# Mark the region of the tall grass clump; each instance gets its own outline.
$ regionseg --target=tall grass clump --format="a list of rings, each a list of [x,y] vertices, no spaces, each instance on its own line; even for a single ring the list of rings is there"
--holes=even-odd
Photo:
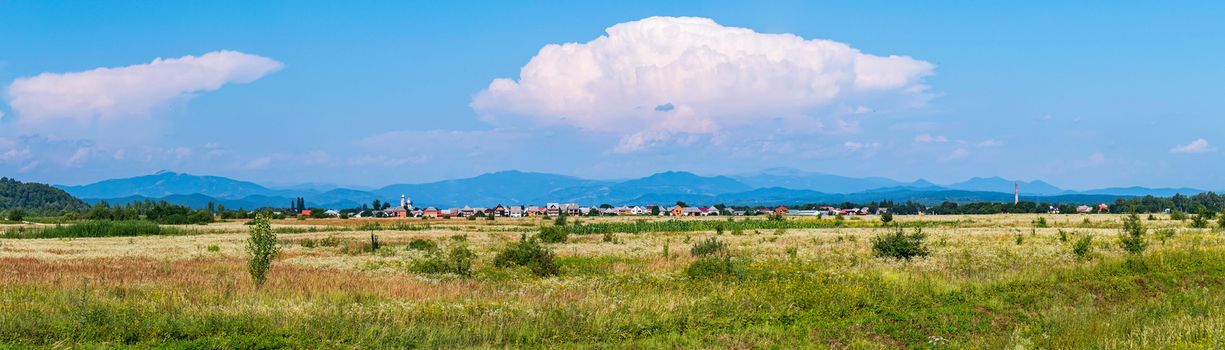
[[[1084,235],[1074,243],[1072,251],[1077,257],[1080,260],[1084,260],[1088,258],[1092,248],[1092,235]]]
[[[1123,221],[1123,231],[1120,236],[1120,244],[1125,251],[1131,254],[1141,254],[1146,248],[1147,244],[1143,236],[1147,230],[1136,213],[1132,211]]]
[[[272,261],[276,258],[280,250],[276,236],[272,230],[267,216],[263,215],[259,215],[254,219],[250,229],[250,235],[246,247],[249,254],[248,267],[249,272],[253,280],[257,286],[262,285],[266,279],[267,273],[271,266]]]
[[[186,234],[187,232],[181,229],[170,227],[163,227],[153,222],[140,220],[121,221],[99,220],[66,225],[58,225],[51,227],[18,227],[5,230],[4,238],[64,238],[87,237],[110,237],[172,235]]]
[[[706,240],[700,241],[691,247],[691,256],[700,257],[725,254],[727,251],[726,243],[722,242],[715,238],[712,237]]]
[[[911,234],[905,234],[904,229],[899,226],[894,232],[880,235],[872,239],[872,247],[876,256],[883,257],[908,260],[914,257],[920,257],[927,256],[929,252],[924,244],[924,240],[926,237],[921,228],[916,228]]]
[[[414,250],[425,251],[433,251],[438,249],[438,244],[431,240],[418,238],[410,241],[408,245],[408,249]]]
[[[501,268],[520,266],[529,268],[533,275],[542,277],[555,276],[560,273],[560,269],[555,260],[555,255],[551,250],[544,246],[535,238],[530,238],[521,237],[520,241],[506,247],[501,251],[496,254],[494,261],[495,266]]]

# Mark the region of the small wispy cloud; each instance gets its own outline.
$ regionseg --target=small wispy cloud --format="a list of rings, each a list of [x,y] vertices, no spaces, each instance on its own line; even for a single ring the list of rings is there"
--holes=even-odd
[[[1177,154],[1194,154],[1205,153],[1212,150],[1207,140],[1200,138],[1190,142],[1190,143],[1183,145],[1178,145],[1170,149],[1168,153]]]
[[[943,143],[949,141],[945,136],[939,135],[934,136],[926,133],[918,135],[913,140],[918,143]]]

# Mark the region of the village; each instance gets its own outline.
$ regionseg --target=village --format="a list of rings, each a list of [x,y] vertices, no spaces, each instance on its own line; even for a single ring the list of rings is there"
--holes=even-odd
[[[679,202],[670,207],[656,205],[614,206],[605,204],[598,206],[584,206],[574,203],[547,203],[543,206],[529,205],[497,205],[491,208],[469,207],[440,209],[434,207],[416,208],[407,195],[402,195],[398,206],[389,206],[380,210],[366,212],[372,216],[393,218],[398,217],[438,218],[467,217],[508,217],[512,218],[546,216],[670,216],[674,217],[777,215],[818,216],[838,216],[879,215],[888,211],[888,208],[838,208],[831,206],[822,206],[815,210],[792,210],[785,206],[752,210],[738,210],[720,205],[710,206],[689,206]],[[341,213],[336,210],[329,210],[325,213],[331,216],[337,216]],[[362,217],[360,212],[353,217]]]

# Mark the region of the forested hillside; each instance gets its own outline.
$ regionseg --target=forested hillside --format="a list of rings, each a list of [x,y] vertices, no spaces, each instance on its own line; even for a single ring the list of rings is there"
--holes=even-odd
[[[45,184],[37,183],[24,183],[4,176],[0,181],[0,210],[7,210],[13,208],[19,208],[30,214],[43,215],[57,215],[66,210],[78,211],[87,208],[84,202],[62,190]]]

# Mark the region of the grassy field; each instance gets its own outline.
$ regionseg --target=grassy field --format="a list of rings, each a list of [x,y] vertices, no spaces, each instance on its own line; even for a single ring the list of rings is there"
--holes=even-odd
[[[909,232],[921,227],[930,256],[906,260],[875,257],[871,239],[893,231],[871,218],[817,221],[812,218],[789,218],[785,223],[698,218],[678,223],[659,218],[580,218],[567,242],[546,245],[557,255],[558,276],[536,277],[528,267],[495,267],[497,252],[553,222],[536,218],[485,220],[284,220],[273,222],[283,249],[264,285],[256,288],[246,271],[244,247],[247,226],[238,221],[172,228],[173,235],[79,238],[0,238],[0,343],[0,347],[273,348],[905,348],[1105,348],[1116,349],[1225,347],[1225,231],[1193,228],[1165,217],[1145,220],[1148,248],[1140,255],[1129,255],[1120,248],[1121,215],[993,215],[897,217]],[[441,247],[467,246],[475,253],[470,276],[426,273],[415,267],[432,253],[409,247],[426,239]],[[694,276],[692,246],[713,237],[726,245],[728,273]],[[1093,235],[1091,249],[1082,256],[1072,253],[1076,241]],[[380,250],[370,252],[370,234],[379,236]]]

